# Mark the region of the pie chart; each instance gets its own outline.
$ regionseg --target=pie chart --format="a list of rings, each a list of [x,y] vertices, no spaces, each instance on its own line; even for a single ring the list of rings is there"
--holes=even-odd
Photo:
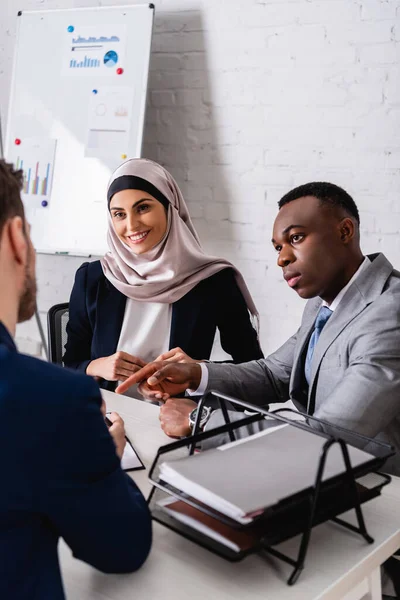
[[[106,67],[110,67],[111,68],[115,66],[117,64],[118,60],[118,55],[115,51],[111,50],[104,55],[104,63]]]

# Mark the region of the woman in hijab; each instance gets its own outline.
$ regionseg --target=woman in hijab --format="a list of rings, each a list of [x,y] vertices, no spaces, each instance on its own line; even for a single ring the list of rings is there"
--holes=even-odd
[[[217,327],[219,329],[222,348],[231,355],[234,362],[243,362],[264,357],[250,315],[258,322],[258,313],[241,274],[227,260],[207,255],[202,249],[180,190],[174,179],[163,167],[147,159],[126,160],[114,173],[108,186],[108,242],[110,250],[100,261],[85,263],[78,269],[70,300],[66,350],[63,358],[64,364],[98,378],[102,387],[114,390],[118,381],[123,381],[146,363],[155,359],[184,360],[209,360]]]

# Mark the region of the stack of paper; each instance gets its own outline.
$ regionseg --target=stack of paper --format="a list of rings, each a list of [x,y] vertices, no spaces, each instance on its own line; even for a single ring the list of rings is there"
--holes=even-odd
[[[160,468],[160,479],[226,516],[242,524],[248,524],[268,507],[272,507],[283,500],[305,491],[314,485],[322,449],[328,438],[291,425],[285,425],[212,450],[174,461],[163,463]],[[328,480],[345,472],[345,466],[339,444],[334,444],[328,451],[323,480]],[[348,445],[351,464],[353,468],[368,463],[374,459],[373,455]]]
[[[194,529],[204,535],[220,543],[236,552],[250,549],[261,535],[253,531],[235,529],[218,520],[185,502],[169,497],[157,503],[159,508],[178,521]]]

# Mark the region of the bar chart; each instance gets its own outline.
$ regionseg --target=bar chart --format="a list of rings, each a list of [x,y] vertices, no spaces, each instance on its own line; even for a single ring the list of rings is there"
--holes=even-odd
[[[49,187],[50,163],[46,164],[44,171],[42,169],[40,162],[36,162],[36,166],[32,167],[24,168],[24,161],[18,156],[15,168],[23,170],[24,174],[23,187],[22,191],[25,194],[37,196],[38,195],[44,196],[47,195]],[[43,177],[39,176],[43,171]]]
[[[86,55],[84,58],[80,60],[72,59],[70,61],[70,68],[93,68],[100,67],[100,60],[95,58],[90,58]]]
[[[47,207],[50,201],[52,184],[56,145],[56,140],[47,138],[23,138],[19,146],[14,145],[15,152],[10,157],[16,168],[23,171],[23,176],[22,197],[26,209],[43,207]]]

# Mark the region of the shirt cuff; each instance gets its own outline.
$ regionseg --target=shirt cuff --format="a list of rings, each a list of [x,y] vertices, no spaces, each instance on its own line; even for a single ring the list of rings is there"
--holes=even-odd
[[[197,389],[196,390],[186,389],[187,393],[191,396],[200,396],[204,395],[208,385],[208,370],[205,363],[201,362],[202,363],[197,363],[200,365],[201,369],[201,378],[200,383]]]

